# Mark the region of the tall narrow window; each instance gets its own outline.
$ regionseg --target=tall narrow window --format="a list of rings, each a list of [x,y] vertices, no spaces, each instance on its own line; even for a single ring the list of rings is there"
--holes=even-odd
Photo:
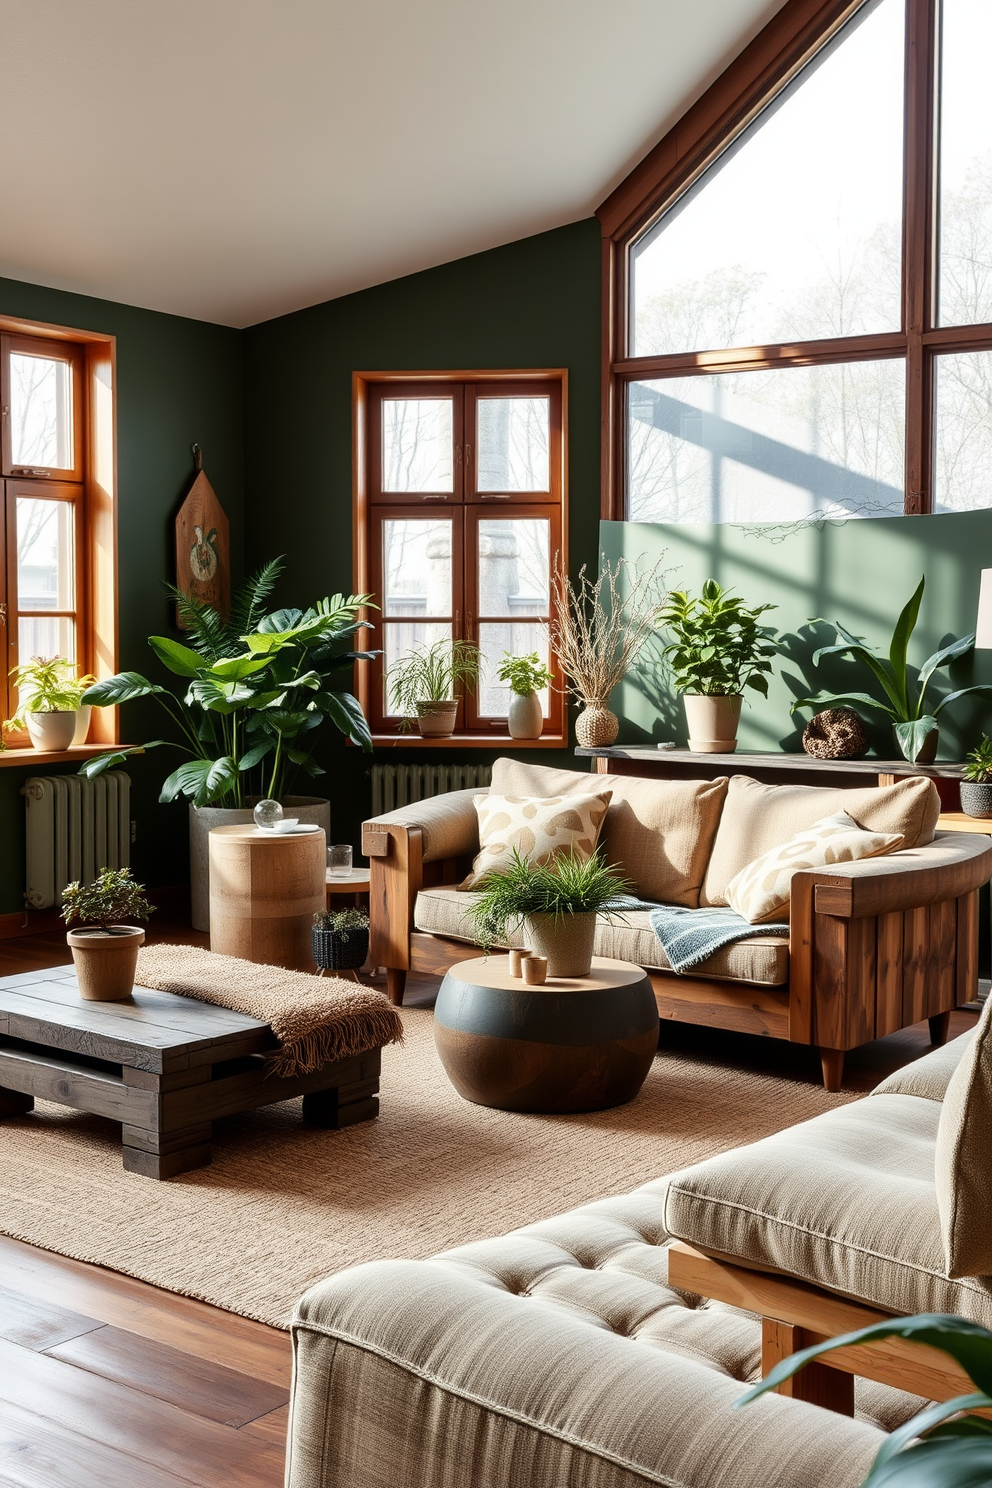
[[[506,737],[510,690],[497,676],[505,656],[537,654],[553,666],[547,643],[552,563],[564,540],[562,375],[534,377],[480,376],[424,382],[401,377],[359,382],[365,438],[358,512],[364,558],[356,584],[372,591],[380,612],[371,614],[383,654],[371,669],[368,703],[374,730],[382,737],[413,737],[388,680],[389,671],[415,648],[462,638],[474,642],[482,653],[479,685],[460,694],[456,736],[462,743]],[[542,742],[561,741],[563,710],[560,692],[547,688],[540,694],[546,722]]]

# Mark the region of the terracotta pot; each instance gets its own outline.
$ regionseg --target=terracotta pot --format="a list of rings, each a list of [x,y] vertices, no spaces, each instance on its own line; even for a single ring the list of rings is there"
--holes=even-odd
[[[535,691],[524,695],[512,692],[508,712],[508,732],[512,738],[531,739],[539,738],[543,729],[544,717],[540,697]]]
[[[420,734],[425,737],[440,737],[449,736],[454,733],[458,703],[453,701],[417,703],[418,722]]]
[[[615,742],[619,732],[619,721],[615,714],[603,706],[587,705],[577,715],[575,723],[575,732],[577,743],[584,748],[606,748]]]
[[[214,827],[252,823],[254,800],[246,808],[200,807],[189,806],[189,820],[191,905],[191,922],[194,929],[208,932],[210,928],[209,896],[209,832]],[[323,827],[326,838],[330,840],[330,804],[327,799],[304,796],[286,796],[282,802],[286,816],[296,816],[301,822]]]
[[[33,747],[40,751],[59,751],[68,749],[72,743],[78,717],[74,710],[69,712],[29,712],[25,715],[27,728]]]
[[[523,925],[527,943],[534,955],[547,958],[547,975],[552,978],[584,976],[590,974],[597,917],[593,912],[561,915],[537,914],[524,917]]]
[[[959,788],[961,810],[970,817],[986,819],[992,818],[992,783],[972,781],[961,781]]]
[[[72,952],[81,998],[90,1001],[126,1001],[133,991],[138,950],[145,940],[144,929],[127,926],[113,926],[105,930],[88,926],[67,933],[67,942]]]
[[[688,729],[688,748],[694,752],[715,753],[733,753],[736,749],[738,727],[742,703],[742,695],[714,696],[685,693],[683,697]]]

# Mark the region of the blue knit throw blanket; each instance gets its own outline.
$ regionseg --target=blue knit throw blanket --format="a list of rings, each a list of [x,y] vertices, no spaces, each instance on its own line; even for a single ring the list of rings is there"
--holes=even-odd
[[[731,909],[715,907],[694,909],[678,906],[651,904],[626,895],[610,906],[621,914],[624,909],[645,909],[650,911],[650,923],[664,950],[672,971],[679,973],[689,972],[724,946],[755,935],[789,936],[788,923],[751,924]]]

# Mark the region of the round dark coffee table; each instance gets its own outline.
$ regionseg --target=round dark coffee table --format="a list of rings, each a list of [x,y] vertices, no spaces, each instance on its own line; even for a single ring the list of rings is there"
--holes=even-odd
[[[651,984],[643,969],[625,961],[595,957],[589,977],[552,979],[535,988],[510,975],[508,955],[467,960],[452,967],[442,982],[434,1012],[434,1035],[439,1055],[452,1084],[468,1101],[499,1109],[523,1112],[562,1113],[603,1109],[631,1101],[641,1088],[658,1046],[659,1014]]]

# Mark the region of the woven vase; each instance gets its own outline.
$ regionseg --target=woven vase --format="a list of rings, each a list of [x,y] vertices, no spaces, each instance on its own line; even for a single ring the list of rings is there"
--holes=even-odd
[[[602,706],[586,706],[579,713],[575,722],[575,732],[577,743],[584,748],[603,748],[613,744],[618,736],[619,728],[619,720],[613,712]]]

